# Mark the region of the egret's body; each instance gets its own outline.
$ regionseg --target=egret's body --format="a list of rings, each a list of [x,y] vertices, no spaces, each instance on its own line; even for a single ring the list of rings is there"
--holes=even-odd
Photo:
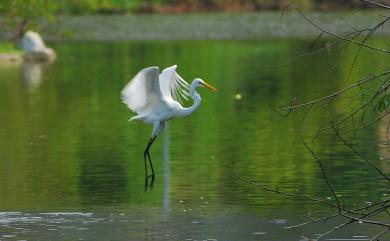
[[[145,184],[148,185],[148,180],[146,158],[148,157],[152,172],[152,183],[154,179],[154,171],[149,152],[149,150],[154,141],[165,126],[165,122],[175,117],[183,117],[192,114],[199,106],[201,101],[201,97],[196,91],[196,87],[202,86],[210,89],[216,91],[216,89],[199,78],[194,79],[190,85],[179,76],[176,71],[176,65],[164,69],[160,74],[158,67],[149,67],[142,70],[129,82],[122,92],[122,101],[134,112],[138,114],[129,120],[140,120],[153,125],[153,130],[147,146],[144,152],[145,172]],[[192,98],[194,102],[191,107],[182,107],[182,99],[188,100],[188,98]]]

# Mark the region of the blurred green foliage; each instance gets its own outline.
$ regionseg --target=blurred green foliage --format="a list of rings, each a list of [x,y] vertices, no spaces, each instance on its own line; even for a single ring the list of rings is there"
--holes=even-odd
[[[363,2],[359,0],[265,0],[173,0],[65,0],[61,1],[45,0],[2,0],[0,3],[0,11],[1,15],[22,17],[27,16],[32,20],[37,17],[41,16],[46,17],[55,13],[70,14],[116,13],[139,12],[186,12],[209,11],[255,11],[264,10],[281,9],[290,3],[304,10],[326,10],[342,8],[343,9],[363,6]]]
[[[181,12],[214,11],[251,11],[264,10],[281,9],[290,3],[304,10],[328,10],[330,9],[358,7],[363,5],[361,0],[277,0],[196,0],[134,0],[130,1],[122,0],[83,0],[79,1],[73,0],[69,0],[65,2],[64,7],[65,12],[70,13],[103,12],[159,12]]]
[[[15,41],[19,39],[27,30],[31,29],[38,28],[37,21],[45,19],[49,20],[53,20],[53,16],[58,6],[57,2],[52,0],[2,0],[0,3],[0,13],[1,19],[0,24],[0,28],[5,27],[10,28],[13,33],[11,37]]]
[[[61,7],[61,12],[68,14],[81,14],[101,12],[121,12],[128,11],[132,8],[130,7],[139,5],[141,1],[137,0],[133,1],[119,0],[67,0],[62,2]]]
[[[20,53],[21,51],[15,48],[15,47],[12,43],[0,41],[0,53]]]

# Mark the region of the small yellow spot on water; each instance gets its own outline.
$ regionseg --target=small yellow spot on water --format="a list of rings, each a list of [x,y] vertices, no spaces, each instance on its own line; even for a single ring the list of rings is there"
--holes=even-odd
[[[237,100],[241,100],[242,99],[242,95],[238,93],[233,97]]]

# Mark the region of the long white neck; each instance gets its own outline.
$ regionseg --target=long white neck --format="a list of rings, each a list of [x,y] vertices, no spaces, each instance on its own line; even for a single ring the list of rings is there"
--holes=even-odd
[[[191,84],[189,91],[190,97],[193,99],[194,103],[193,105],[187,108],[183,108],[183,109],[180,114],[180,116],[187,116],[193,113],[200,105],[201,99],[200,95],[196,92],[196,87],[198,86],[196,81],[194,80]]]

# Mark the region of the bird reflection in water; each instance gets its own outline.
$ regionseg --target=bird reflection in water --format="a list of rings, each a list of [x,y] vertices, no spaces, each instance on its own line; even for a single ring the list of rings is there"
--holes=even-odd
[[[36,92],[42,83],[42,63],[24,62],[21,69],[22,82],[26,89],[31,93]]]

